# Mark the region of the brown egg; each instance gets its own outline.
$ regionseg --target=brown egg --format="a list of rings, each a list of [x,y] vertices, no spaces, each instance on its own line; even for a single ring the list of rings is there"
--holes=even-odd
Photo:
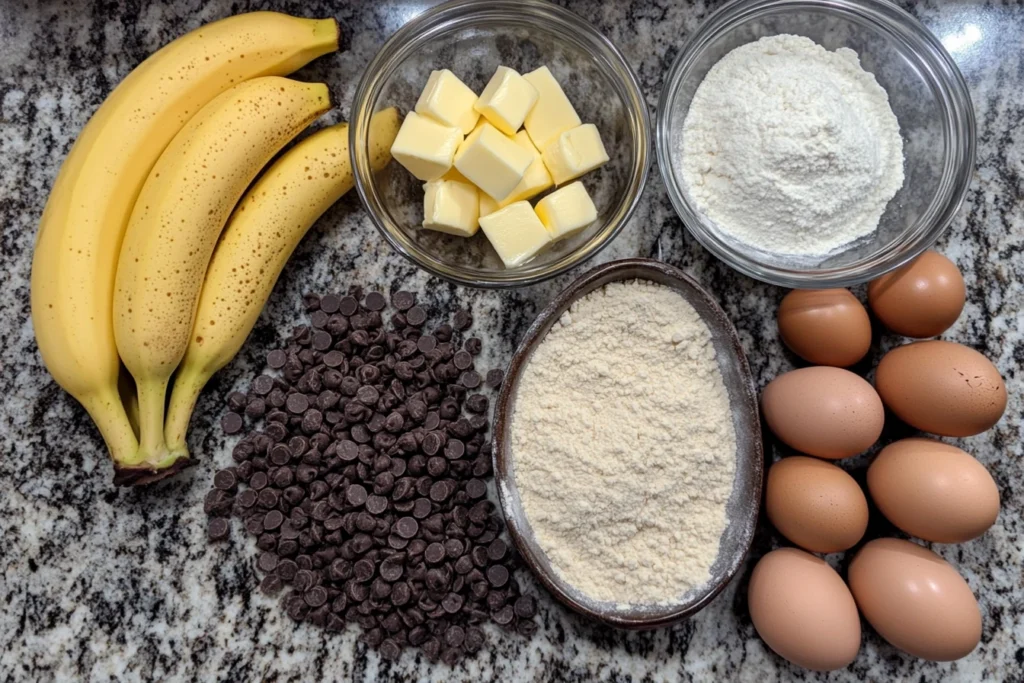
[[[860,621],[854,599],[838,573],[822,560],[804,551],[793,548],[782,548],[769,553],[760,560],[752,572],[748,589],[748,600],[751,619],[759,635],[774,652],[798,666],[817,671],[829,671],[846,667],[855,659],[860,647],[861,635]]]
[[[868,509],[866,497],[857,482],[846,472],[833,464],[810,457],[794,456],[782,459],[771,466],[768,473],[766,491],[766,512],[771,523],[789,540],[807,550],[819,553],[837,552],[852,547],[863,537],[868,521]]]
[[[966,656],[977,646],[981,633],[981,615],[977,602],[968,585],[955,569],[938,555],[916,544],[901,539],[883,538],[868,542],[851,562],[848,572],[849,585],[862,614],[881,636],[894,646],[920,658],[937,661],[951,661]]]
[[[964,306],[966,293],[963,278],[956,265],[946,257],[930,249],[910,263],[871,282],[868,287],[868,300],[871,308],[882,323],[892,331],[909,337],[922,338],[936,336],[950,327],[958,318]]]
[[[894,348],[882,358],[876,369],[875,386],[884,403],[904,422],[921,430],[944,436],[962,437],[978,434],[992,427],[1002,417],[1007,401],[1006,387],[995,366],[983,355],[971,348],[951,342],[933,340],[913,343]]]
[[[839,368],[818,366],[799,369],[781,375],[768,384],[762,392],[761,405],[767,426],[784,443],[802,453],[829,459],[840,459],[861,453],[875,443],[881,432],[884,420],[884,410],[881,400],[869,383],[854,373]]]
[[[888,520],[906,533],[928,541],[943,543],[960,543],[982,535],[995,521],[999,512],[1000,497],[998,487],[985,467],[969,454],[954,446],[930,439],[912,438],[891,443],[882,450],[868,469],[867,482],[873,500]]]
[[[808,362],[818,365],[845,367],[858,362],[869,351],[871,340],[871,326],[869,317],[863,305],[847,289],[827,289],[823,290],[793,290],[783,298],[778,311],[778,323],[780,334],[785,344],[796,354]]]

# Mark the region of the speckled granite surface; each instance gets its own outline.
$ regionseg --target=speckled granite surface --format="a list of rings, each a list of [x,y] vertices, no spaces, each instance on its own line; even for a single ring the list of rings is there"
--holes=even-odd
[[[229,463],[228,444],[215,427],[224,394],[256,372],[266,347],[300,317],[301,292],[360,283],[391,283],[423,291],[437,314],[471,305],[495,364],[505,362],[536,312],[569,278],[506,294],[474,291],[430,279],[390,252],[351,195],[329,212],[307,239],[286,271],[257,329],[238,359],[211,384],[200,404],[191,443],[204,460],[185,475],[147,490],[114,490],[107,456],[83,411],[50,380],[38,357],[29,320],[28,276],[35,229],[53,178],[76,133],[116,82],[158,46],[198,24],[235,12],[270,7],[310,15],[336,15],[349,37],[344,53],[322,59],[303,73],[330,79],[346,116],[360,68],[396,28],[422,8],[423,2],[248,2],[181,0],[163,3],[10,0],[0,4],[0,341],[0,681],[69,680],[546,680],[944,680],[1024,680],[1024,514],[1022,449],[1024,232],[1024,5],[933,0],[910,8],[951,47],[970,84],[978,119],[979,163],[966,203],[939,246],[966,274],[969,299],[966,312],[945,337],[973,345],[994,359],[1006,378],[1012,398],[1005,419],[989,433],[965,440],[963,445],[990,468],[1003,493],[1002,513],[996,526],[978,541],[935,548],[959,568],[979,597],[985,621],[982,644],[968,658],[953,664],[926,663],[901,655],[866,628],[862,651],[850,669],[820,677],[793,668],[766,649],[750,624],[744,595],[750,565],[712,605],[687,624],[650,633],[619,633],[582,621],[553,603],[528,576],[521,577],[527,590],[541,595],[540,631],[532,641],[494,633],[491,648],[453,670],[408,652],[395,664],[384,663],[355,638],[354,627],[339,637],[289,622],[275,602],[255,593],[254,546],[240,532],[218,548],[205,544],[201,501],[214,467]],[[654,172],[635,218],[600,261],[631,255],[656,256],[681,267],[709,287],[736,323],[760,385],[793,364],[777,338],[773,312],[784,291],[739,277],[705,253],[682,229]],[[686,37],[717,3],[641,0],[600,4],[578,0],[571,7],[596,24],[621,47],[638,74],[653,109],[665,72]],[[778,540],[764,529],[755,540],[754,558]]]

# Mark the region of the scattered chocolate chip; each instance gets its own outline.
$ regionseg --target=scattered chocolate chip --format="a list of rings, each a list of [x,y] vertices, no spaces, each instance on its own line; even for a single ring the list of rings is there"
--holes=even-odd
[[[339,305],[338,312],[345,316],[352,316],[358,309],[358,302],[353,296],[345,296],[340,300]]]
[[[225,434],[230,435],[234,435],[241,431],[244,425],[243,418],[238,414],[234,412],[227,412],[221,419],[221,427]]]
[[[222,517],[214,517],[210,519],[208,526],[208,538],[212,541],[220,541],[226,539],[229,534],[230,526],[227,519]]]
[[[329,294],[324,296],[320,300],[320,309],[327,314],[332,314],[338,312],[340,305],[340,297],[334,294]]]
[[[371,311],[382,311],[386,305],[386,298],[380,293],[375,291],[367,294],[364,300],[364,307]]]
[[[224,469],[215,473],[213,481],[214,488],[229,492],[235,489],[237,482],[237,477],[234,471],[230,469]]]
[[[499,369],[492,369],[487,372],[486,377],[486,382],[488,386],[495,389],[499,388],[503,382],[504,378],[504,371]]]
[[[409,325],[416,327],[422,326],[426,321],[427,315],[424,309],[418,306],[415,306],[406,313],[406,319]]]

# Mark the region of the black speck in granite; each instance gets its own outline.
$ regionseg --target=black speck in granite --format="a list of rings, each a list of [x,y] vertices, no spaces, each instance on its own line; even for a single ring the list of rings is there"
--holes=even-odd
[[[451,670],[407,651],[396,663],[385,663],[356,640],[355,628],[336,635],[291,623],[272,598],[260,594],[254,564],[258,551],[238,528],[224,544],[208,545],[201,500],[213,471],[230,463],[232,442],[217,427],[225,396],[257,374],[280,335],[303,318],[302,293],[384,285],[421,293],[420,304],[435,312],[469,308],[485,347],[476,367],[502,367],[539,309],[579,271],[534,287],[508,292],[475,291],[430,278],[391,252],[350,194],[329,211],[301,244],[239,358],[216,376],[200,399],[189,440],[200,466],[145,490],[115,490],[100,438],[81,408],[55,385],[40,363],[29,319],[28,289],[32,244],[49,188],[76,134],[113,86],[150,52],[199,24],[246,10],[273,9],[311,16],[336,16],[343,25],[343,51],[306,66],[296,77],[328,80],[339,106],[321,124],[346,118],[362,68],[392,31],[432,2],[186,0],[162,3],[11,0],[0,4],[0,261],[0,616],[0,681],[101,680],[463,680],[486,681],[811,680],[1019,681],[1024,667],[1024,542],[1021,427],[1024,354],[1024,169],[1024,6],[1009,1],[900,3],[951,45],[971,90],[978,121],[978,167],[964,205],[938,246],[965,272],[968,296],[965,314],[944,337],[972,345],[994,360],[1007,381],[1011,399],[1006,416],[991,432],[957,442],[989,467],[1002,493],[1002,512],[994,528],[974,542],[933,548],[957,566],[979,598],[985,627],[979,648],[959,663],[927,663],[902,655],[866,628],[861,653],[848,669],[823,677],[790,666],[763,646],[749,621],[745,594],[751,563],[716,601],[688,623],[650,633],[623,633],[589,624],[559,606],[526,575],[518,576],[526,592],[537,596],[540,628],[533,640],[491,633],[486,651]],[[710,256],[685,233],[654,171],[631,224],[595,262],[636,255],[658,257],[693,275],[718,298],[738,329],[759,386],[795,364],[778,339],[773,313],[784,292],[738,275]],[[619,46],[636,71],[653,112],[665,73],[686,38],[721,2],[572,0],[568,7],[595,24]],[[778,537],[763,527],[755,538],[751,561],[778,544]],[[898,342],[876,335],[873,358]],[[958,39],[973,24],[981,38],[972,44]],[[870,534],[893,531],[875,514]],[[862,478],[868,457],[852,460],[855,476]]]

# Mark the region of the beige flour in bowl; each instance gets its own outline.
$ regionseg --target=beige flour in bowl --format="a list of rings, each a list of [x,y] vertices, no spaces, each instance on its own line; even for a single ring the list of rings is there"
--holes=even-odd
[[[710,331],[693,307],[674,289],[645,281],[611,283],[577,300],[547,334],[522,371],[510,432],[512,463],[525,515],[539,546],[562,579],[590,599],[625,606],[668,604],[708,581],[728,522],[726,510],[735,474],[736,440],[727,392],[716,358]]]

